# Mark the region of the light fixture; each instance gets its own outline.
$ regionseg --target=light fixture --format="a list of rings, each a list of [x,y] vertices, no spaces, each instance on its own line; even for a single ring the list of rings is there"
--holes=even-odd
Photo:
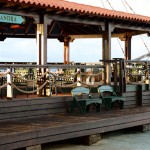
[[[13,29],[20,28],[20,25],[14,24],[15,25],[12,25],[9,27]]]

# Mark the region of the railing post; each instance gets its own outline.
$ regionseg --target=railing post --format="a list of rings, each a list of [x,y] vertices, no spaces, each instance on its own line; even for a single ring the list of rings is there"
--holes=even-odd
[[[145,79],[146,77],[145,83],[148,84],[149,84],[149,69],[148,62],[145,62],[145,70],[146,68],[145,75]]]
[[[12,81],[12,77],[10,73],[11,72],[11,68],[9,68],[8,67],[7,72],[9,72],[7,75],[7,83],[9,83],[7,86],[7,98],[8,100],[12,100],[13,96],[13,92]]]
[[[120,87],[120,92],[122,96],[122,93],[126,91],[126,82],[125,69],[125,64],[124,59],[120,58],[119,61],[120,65],[120,69],[119,73],[120,71],[119,76],[120,76],[119,79],[120,77],[119,81]]]
[[[117,59],[116,58],[112,58],[115,60],[114,69],[113,75],[114,83],[114,87],[115,91],[117,91],[118,79],[118,66]]]
[[[77,86],[81,86],[81,82],[80,84],[81,78],[81,69],[79,68],[77,68]],[[78,81],[79,81],[79,82],[78,83]]]
[[[142,106],[142,98],[143,100],[142,95],[142,85],[140,84],[138,84],[137,91],[137,103],[136,101],[137,105],[138,106]]]

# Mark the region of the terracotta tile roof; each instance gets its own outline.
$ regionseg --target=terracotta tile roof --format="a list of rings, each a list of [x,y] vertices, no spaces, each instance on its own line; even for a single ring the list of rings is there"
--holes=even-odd
[[[126,20],[141,22],[150,23],[150,17],[139,15],[132,14],[119,11],[110,10],[98,7],[92,6],[70,2],[62,0],[5,0],[5,2],[20,3],[31,5],[33,5],[39,7],[51,8],[61,10],[74,12],[86,14],[88,15],[99,16],[111,18],[116,18]]]

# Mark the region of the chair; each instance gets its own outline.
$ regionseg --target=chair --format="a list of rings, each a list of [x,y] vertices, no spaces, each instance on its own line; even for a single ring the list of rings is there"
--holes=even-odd
[[[74,112],[74,108],[77,107],[78,107],[79,110],[81,114],[86,114],[84,113],[89,112],[90,105],[93,104],[95,105],[97,113],[98,112],[100,112],[100,106],[102,103],[102,99],[98,98],[97,99],[95,98],[90,98],[90,90],[88,88],[82,87],[77,87],[71,91],[73,97],[73,101],[71,102],[70,111],[70,112]]]
[[[100,97],[101,97],[103,102],[108,110],[111,110],[113,106],[114,103],[117,102],[119,103],[120,109],[123,109],[124,105],[124,97],[120,96],[117,96],[117,95],[114,90],[113,87],[112,87],[108,85],[103,85],[105,86],[102,86],[98,88],[98,92],[100,93]]]

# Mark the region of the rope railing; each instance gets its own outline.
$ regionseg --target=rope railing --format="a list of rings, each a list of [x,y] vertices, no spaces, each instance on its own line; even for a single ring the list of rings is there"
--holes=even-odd
[[[62,76],[56,74],[52,72],[49,72],[49,74],[50,74],[57,78],[68,79],[68,78],[75,77],[78,73],[78,72],[72,75],[68,75]]]
[[[99,83],[92,84],[88,84],[84,82],[80,81],[77,82],[81,83],[82,86],[95,87],[102,85],[100,83],[98,84]]]
[[[15,89],[23,93],[29,94],[38,92],[38,91],[43,89],[45,86],[49,86],[49,90],[54,90],[51,88],[62,88],[73,87],[80,86],[76,84],[80,83],[83,86],[88,86],[92,87],[100,85],[98,84],[92,84],[80,81],[78,81],[78,77],[80,77],[82,81],[83,76],[94,77],[99,76],[102,74],[100,73],[92,74],[92,72],[87,72],[89,71],[82,73],[84,72],[78,71],[82,68],[78,68],[80,69],[76,72],[71,73],[66,75],[64,72],[61,74],[50,71],[51,70],[46,71],[35,78],[36,77],[30,77],[25,71],[25,75],[24,75],[20,73],[15,73],[9,69],[9,71],[0,73],[0,78],[4,78],[4,77],[6,78],[1,80],[3,81],[0,83],[3,83],[0,87],[0,90],[8,86],[9,84],[9,90],[12,90]],[[26,85],[26,89],[23,89],[22,83],[25,83],[26,81]],[[30,87],[33,86],[33,89],[27,89],[27,87],[29,85]],[[27,84],[29,81],[30,83],[31,84]],[[38,83],[35,85],[36,81]],[[4,82],[8,82],[6,83],[4,84]],[[88,66],[84,67],[87,68],[87,67]],[[33,83],[33,84],[31,83],[32,81]],[[9,77],[9,81],[8,79]],[[88,82],[90,82],[89,80]],[[43,80],[40,80],[41,79]],[[11,88],[12,86],[12,89]]]
[[[11,83],[6,83],[2,85],[1,84],[0,89],[1,89],[5,87]]]
[[[58,88],[66,88],[68,90],[67,88],[71,87],[82,86],[86,87],[93,88],[97,87],[103,84],[102,77],[103,70],[96,70],[96,73],[93,73],[94,71],[88,68],[89,69],[84,71],[86,72],[81,72],[81,67],[77,72],[73,72],[71,75],[72,72],[68,72],[70,73],[69,75],[67,70],[66,74],[63,72],[58,73],[52,72],[48,67],[48,70],[43,73],[39,74],[39,76],[29,76],[30,74],[25,73],[24,77],[22,74],[9,71],[1,73],[0,74],[0,78],[3,78],[1,83],[0,90],[7,87],[8,87],[10,91],[10,87],[12,86],[11,90],[15,89],[23,93],[29,94],[39,92],[40,94],[40,90],[47,89],[51,92],[57,92]],[[147,62],[149,61],[126,61],[127,65],[125,70],[126,74],[126,83],[127,83],[131,84],[136,82],[141,83],[146,83],[147,77],[149,77],[147,71],[148,73],[148,67],[146,67],[146,65],[150,67],[150,63]],[[141,71],[138,75],[138,72],[136,72],[136,68],[141,70],[142,72]],[[142,68],[138,67],[141,62]],[[139,81],[140,76],[141,76],[141,80]],[[114,61],[110,62],[114,64]],[[132,63],[133,64],[135,65],[133,67]],[[130,68],[129,64],[130,65],[132,66]],[[11,80],[9,82],[8,78],[9,79]],[[134,64],[138,64],[137,66]],[[32,74],[35,75],[37,74]],[[30,82],[29,84],[27,83]]]
[[[46,82],[43,83],[45,84],[43,84],[35,90],[30,91],[26,91],[19,88],[14,84],[12,82],[12,86],[18,90],[19,91],[23,93],[29,94],[34,93],[42,89],[48,82],[47,80]]]
[[[19,77],[17,73],[17,75],[14,73],[10,72],[11,75],[23,81],[29,82],[33,81],[31,82],[35,82],[39,80],[45,76],[48,72],[46,72],[40,76],[36,79],[30,80],[26,79],[25,80],[23,76]],[[20,73],[19,75],[21,75]]]
[[[73,87],[77,85],[78,81],[74,82],[76,83],[65,85],[53,84],[52,86],[65,88],[69,87]]]
[[[101,84],[86,84],[85,82],[77,81],[75,83],[67,85],[61,85],[55,84],[51,84],[51,87],[54,87],[52,86],[57,87],[65,88],[70,87],[74,87],[78,84],[76,83],[81,83],[81,85],[87,87],[87,86],[90,87],[96,87],[100,85]],[[45,83],[43,84],[39,87],[38,88],[38,89],[30,91],[26,91],[19,88],[14,84],[12,82],[12,86],[18,90],[19,91],[23,93],[29,94],[34,93],[42,89],[43,87],[44,89],[44,87],[48,82],[49,84],[49,81],[45,81],[47,82],[43,82]],[[9,84],[8,82],[7,86]]]
[[[86,76],[95,77],[101,75],[103,73],[91,74],[81,73],[82,76]]]
[[[10,74],[14,77],[20,80],[28,82],[35,82],[42,78],[48,73],[52,75],[56,78],[67,79],[74,77],[78,74],[83,76],[87,76],[94,77],[101,75],[101,73],[93,74],[92,74],[80,73],[82,74],[78,73],[78,72],[73,75],[61,76],[55,74],[49,71],[46,71],[45,73],[36,79],[30,80],[26,79],[25,80],[23,76],[19,77],[21,76],[18,76],[18,74],[16,75],[15,73],[9,72],[5,73],[5,77],[7,74]],[[20,73],[19,75],[21,75]]]
[[[0,74],[0,78],[2,78],[6,76],[6,75],[10,73],[11,72],[5,72],[7,73],[2,73]]]

